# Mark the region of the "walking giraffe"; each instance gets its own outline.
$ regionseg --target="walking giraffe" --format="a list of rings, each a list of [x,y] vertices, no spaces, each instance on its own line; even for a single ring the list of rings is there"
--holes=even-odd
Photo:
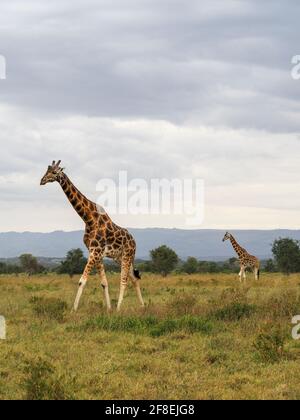
[[[120,291],[117,309],[120,310],[129,278],[131,279],[136,290],[140,304],[144,307],[144,303],[139,285],[140,276],[138,271],[133,268],[136,250],[136,244],[134,239],[128,231],[114,224],[104,209],[87,199],[73,184],[60,166],[61,161],[54,162],[50,165],[41,181],[41,185],[45,185],[48,183],[58,182],[62,188],[71,204],[82,219],[86,225],[84,238],[84,242],[89,251],[88,261],[79,283],[79,287],[74,305],[74,310],[77,311],[82,293],[85,287],[92,269],[96,268],[100,277],[108,310],[111,310],[111,306],[108,283],[104,267],[103,260],[105,257],[113,259],[121,265],[121,274]]]
[[[250,267],[253,271],[255,275],[255,279],[259,281],[260,269],[260,262],[258,258],[249,254],[245,249],[240,246],[233,236],[228,231],[223,238],[223,242],[227,241],[225,240],[230,240],[231,243],[239,258],[240,264],[240,271],[239,275],[241,283],[242,279],[246,280],[246,269]]]

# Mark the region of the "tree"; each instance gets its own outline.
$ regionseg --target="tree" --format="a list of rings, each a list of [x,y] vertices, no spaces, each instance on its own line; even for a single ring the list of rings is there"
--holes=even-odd
[[[29,276],[43,272],[45,268],[38,264],[37,258],[30,254],[24,254],[19,257],[22,271],[28,274]]]
[[[238,258],[234,257],[233,257],[229,259],[228,262],[229,266],[232,271],[236,271],[235,270],[238,266],[238,262],[239,262]]]
[[[199,272],[199,263],[197,259],[193,257],[189,257],[182,267],[183,272],[184,272],[190,275]]]
[[[154,272],[159,273],[165,277],[173,271],[176,267],[179,261],[179,258],[175,251],[164,245],[150,252],[152,261],[152,265]]]
[[[16,264],[9,264],[2,262],[0,262],[0,274],[17,274],[21,273],[22,270],[20,266]]]
[[[299,242],[289,238],[281,238],[273,242],[272,250],[276,264],[279,270],[280,271],[286,274],[294,273],[300,271],[300,253]]]
[[[207,262],[207,272],[210,273],[217,273],[221,271],[221,269],[217,263],[212,261],[211,262]]]
[[[68,274],[71,278],[75,275],[78,274],[82,274],[84,270],[87,263],[87,259],[85,258],[82,250],[80,249],[73,249],[68,252],[65,260],[63,261],[57,271],[61,274]]]
[[[141,272],[149,273],[153,272],[153,268],[152,263],[151,261],[142,261],[144,262],[139,262],[135,264],[137,270],[139,270]]]
[[[276,270],[276,266],[273,260],[272,259],[268,259],[265,264],[264,268],[266,272],[271,273],[275,273],[277,269]]]

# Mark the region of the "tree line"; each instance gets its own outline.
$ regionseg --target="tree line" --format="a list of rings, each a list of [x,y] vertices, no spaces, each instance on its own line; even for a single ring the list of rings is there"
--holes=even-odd
[[[136,268],[143,272],[155,273],[166,276],[172,273],[184,273],[190,275],[200,273],[234,273],[239,271],[239,263],[237,258],[231,258],[224,262],[201,261],[194,257],[190,257],[185,261],[181,260],[174,250],[165,245],[151,251],[149,261],[137,261]],[[0,274],[18,274],[25,273],[30,276],[33,275],[54,272],[58,274],[67,274],[71,276],[82,274],[86,264],[87,260],[81,249],[73,249],[68,252],[66,258],[56,267],[52,269],[47,268],[38,263],[38,259],[30,254],[24,254],[19,257],[19,264],[9,264],[4,262],[0,262]],[[273,258],[263,262],[262,268],[266,272],[281,272],[285,274],[297,273],[300,272],[300,242],[289,238],[281,238],[274,241],[272,248]],[[120,272],[120,267],[112,262],[106,262],[106,270],[112,272]]]

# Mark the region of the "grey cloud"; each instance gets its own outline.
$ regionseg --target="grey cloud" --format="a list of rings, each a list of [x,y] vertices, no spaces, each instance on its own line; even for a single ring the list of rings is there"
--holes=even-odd
[[[299,131],[299,100],[300,84],[290,78],[291,56],[298,52],[297,21],[300,5],[292,0],[285,2],[267,0],[261,3],[257,0],[220,2],[216,0],[210,2],[157,0],[88,1],[78,0],[71,3],[65,1],[41,2],[31,0],[25,9],[21,0],[4,1],[4,12],[0,16],[3,54],[8,58],[8,81],[0,86],[0,98],[4,102],[33,109],[35,113],[47,115],[82,114],[104,117],[141,118],[161,119],[182,123],[188,120],[196,120],[200,123],[238,128],[256,128],[271,131],[290,132]]]

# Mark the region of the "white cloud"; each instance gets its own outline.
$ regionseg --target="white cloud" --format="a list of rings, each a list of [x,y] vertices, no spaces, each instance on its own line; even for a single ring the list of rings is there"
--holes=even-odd
[[[1,114],[5,117],[0,124],[0,143],[6,145],[0,158],[0,190],[2,214],[8,213],[0,222],[0,230],[20,230],[23,225],[26,230],[78,229],[82,226],[81,221],[69,205],[58,185],[50,185],[41,189],[39,181],[52,159],[61,159],[71,179],[90,199],[97,200],[96,185],[99,179],[108,177],[117,180],[120,170],[129,170],[129,178],[142,178],[149,182],[151,178],[203,178],[206,185],[206,216],[203,227],[227,227],[255,226],[259,228],[277,226],[277,220],[286,221],[281,227],[297,226],[297,213],[300,209],[300,200],[297,195],[300,178],[299,167],[300,143],[298,135],[269,133],[255,130],[238,130],[191,125],[178,125],[165,121],[116,119],[79,116],[60,118],[33,118],[17,109],[1,106]],[[117,222],[133,227],[151,226],[186,227],[184,220],[176,217],[160,218],[147,216],[137,217],[116,217]],[[269,208],[270,217],[265,217]]]

